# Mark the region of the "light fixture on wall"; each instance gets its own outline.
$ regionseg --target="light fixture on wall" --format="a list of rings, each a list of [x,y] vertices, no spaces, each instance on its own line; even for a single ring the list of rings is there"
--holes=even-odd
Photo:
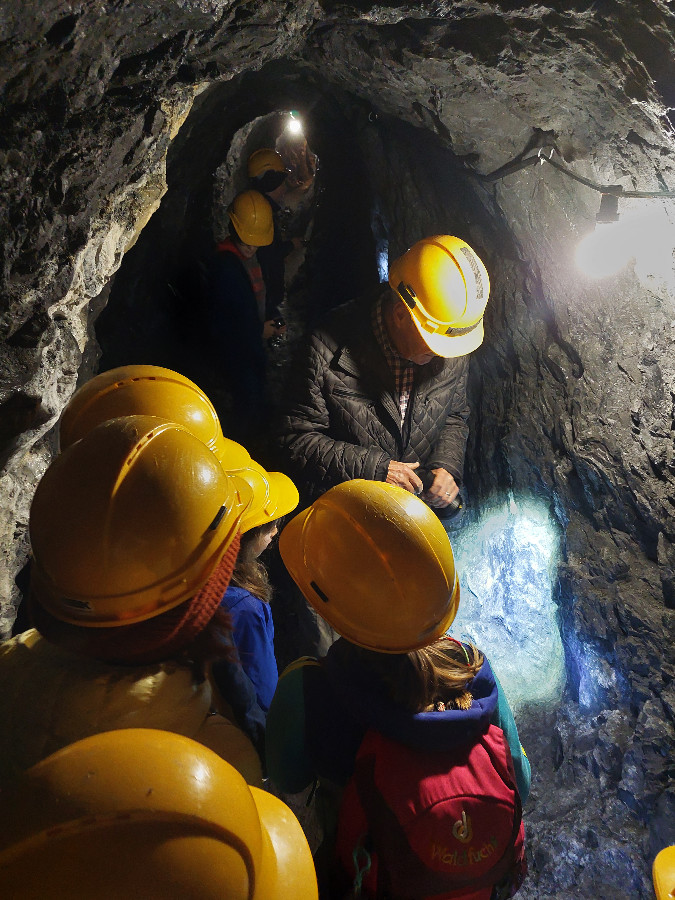
[[[596,219],[596,224],[609,224],[619,221],[618,207],[619,193],[603,193],[601,197],[601,201],[599,210]]]
[[[619,199],[675,199],[675,191],[627,191],[620,185],[601,185],[577,174],[554,158],[557,148],[549,146],[539,149],[536,154],[514,160],[486,175],[475,174],[481,181],[494,182],[532,165],[547,163],[562,173],[602,195],[594,229],[580,241],[575,256],[578,267],[590,277],[599,278],[615,274],[633,258],[646,277],[654,275],[665,279],[670,289],[675,290],[675,270],[673,270],[672,255],[675,248],[675,225],[662,208],[646,214],[633,210],[629,214],[619,215]]]
[[[601,278],[615,274],[623,268],[632,257],[632,246],[625,229],[620,223],[619,207],[619,197],[622,192],[621,186],[613,186],[613,192],[602,193],[600,205],[594,229],[582,238],[576,249],[575,261],[579,269],[591,278]]]

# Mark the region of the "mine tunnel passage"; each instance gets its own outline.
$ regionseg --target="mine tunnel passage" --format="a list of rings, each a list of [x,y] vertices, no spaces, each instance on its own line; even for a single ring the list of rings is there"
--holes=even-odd
[[[227,433],[229,409],[226,385],[197,365],[185,344],[190,299],[173,289],[192,260],[226,232],[224,209],[237,191],[246,188],[246,159],[256,148],[277,145],[294,115],[302,124],[309,147],[318,156],[318,169],[310,198],[302,202],[293,225],[309,242],[288,287],[283,313],[290,326],[284,348],[270,353],[274,397],[281,401],[288,362],[300,339],[324,312],[363,293],[386,277],[387,264],[417,240],[430,234],[447,233],[464,237],[486,262],[493,289],[486,316],[486,340],[472,361],[472,369],[483,367],[482,379],[473,379],[473,424],[481,421],[480,398],[496,390],[508,402],[512,382],[489,361],[495,326],[503,314],[504,284],[525,277],[510,261],[517,257],[511,236],[490,193],[465,171],[462,164],[437,136],[384,115],[352,96],[292,86],[284,93],[257,78],[245,76],[237,88],[213,88],[191,112],[170,153],[167,194],[136,245],[124,259],[96,328],[102,352],[101,369],[140,361],[164,365],[190,375],[212,397]],[[500,557],[497,587],[502,599],[518,592],[534,570],[531,593],[510,604],[509,617],[500,619],[493,608],[495,585],[477,591],[467,587],[481,576],[460,528],[456,529],[460,560],[466,560],[464,615],[457,624],[486,649],[518,706],[558,702],[564,685],[564,662],[551,585],[560,535],[544,512],[547,523],[539,526],[548,536],[537,560],[530,542],[519,543],[513,517],[497,515],[497,541],[510,552],[485,551],[486,566]],[[466,471],[468,504],[464,520],[486,529],[478,506],[509,510],[514,504],[508,490],[482,466],[483,455],[499,452],[496,446],[471,455]],[[530,681],[532,695],[518,682],[519,662],[547,668],[545,686],[529,670],[520,681]],[[483,629],[470,628],[466,616],[484,622]]]
[[[451,537],[457,551],[464,594],[456,633],[475,639],[492,660],[518,715],[518,724],[532,762],[535,786],[525,812],[535,869],[559,897],[559,884],[573,885],[571,897],[599,897],[608,885],[642,896],[646,868],[633,846],[640,839],[631,810],[641,812],[642,795],[663,796],[654,829],[664,828],[669,815],[662,773],[643,791],[643,753],[660,756],[636,739],[627,661],[615,651],[615,640],[593,608],[597,603],[582,579],[561,579],[568,542],[568,517],[576,514],[575,531],[612,558],[631,529],[620,517],[622,491],[612,488],[598,502],[592,499],[598,466],[574,446],[573,419],[581,410],[573,392],[587,390],[582,361],[584,334],[576,342],[563,337],[533,251],[519,245],[491,186],[471,175],[472,162],[453,153],[450,139],[433,126],[415,127],[338,88],[281,64],[212,87],[199,97],[168,152],[166,196],[122,262],[96,326],[101,370],[136,361],[164,365],[190,375],[217,401],[220,388],[189,369],[183,339],[191,314],[171,290],[178,270],[212,244],[223,204],[242,188],[242,167],[248,153],[278,136],[281,118],[297,110],[309,144],[319,161],[309,219],[301,229],[308,242],[289,286],[285,312],[289,327],[286,345],[270,355],[276,397],[283,397],[288,359],[303,335],[324,312],[363,293],[385,277],[386,264],[423,236],[442,233],[463,236],[486,264],[491,284],[483,345],[471,355],[469,383],[471,418],[464,473],[467,492],[466,516]],[[610,507],[619,537],[579,524],[594,517],[593,501]],[[612,317],[615,311],[599,290],[593,297],[593,315]],[[577,857],[561,874],[559,860],[575,846]],[[583,203],[567,196],[580,221],[585,221]],[[562,291],[577,287],[566,271],[561,276]],[[220,412],[227,432],[229,409],[226,396]],[[650,530],[645,528],[635,539],[648,547]],[[614,354],[606,330],[595,335]],[[574,886],[584,870],[585,887]]]
[[[612,885],[619,896],[644,897],[646,832],[655,843],[667,830],[670,811],[661,742],[640,737],[667,732],[644,682],[655,677],[656,665],[645,663],[640,615],[633,612],[628,563],[616,556],[655,562],[663,544],[651,522],[637,529],[628,492],[612,484],[578,430],[596,410],[607,394],[636,426],[652,414],[635,398],[641,388],[639,366],[630,362],[635,320],[654,304],[635,305],[622,336],[628,360],[621,358],[634,386],[632,406],[606,375],[615,356],[613,320],[624,315],[611,292],[580,293],[591,313],[573,311],[576,283],[564,272],[553,287],[550,246],[558,236],[541,228],[527,247],[520,243],[541,222],[588,221],[583,202],[570,192],[560,218],[532,179],[505,214],[492,187],[471,174],[482,160],[453,153],[457,141],[423,109],[416,126],[355,95],[285,61],[211,87],[200,94],[168,150],[166,194],[104,292],[90,306],[99,346],[98,371],[129,363],[159,364],[191,375],[215,400],[225,387],[221,417],[228,432],[228,385],[209,384],[190,370],[185,340],[192,312],[176,285],[178,275],[216,239],[217,220],[225,204],[242,186],[242,166],[249,152],[279,136],[279,120],[297,111],[319,164],[309,215],[298,230],[308,241],[291,280],[285,307],[289,330],[285,346],[269,354],[276,396],[282,396],[291,351],[321,314],[365,291],[386,275],[386,264],[423,236],[446,232],[464,237],[485,263],[492,281],[483,344],[472,356],[470,374],[470,435],[465,467],[467,497],[464,518],[451,533],[461,574],[463,598],[454,633],[475,639],[493,662],[517,713],[521,735],[532,760],[535,785],[525,812],[533,876],[551,889],[540,896],[599,897]],[[603,347],[600,376],[579,387],[589,354],[585,332]],[[577,570],[562,577],[570,517],[574,517],[576,547],[583,545]],[[608,561],[598,593],[578,590],[594,580],[592,543]],[[639,361],[659,384],[651,344]],[[517,149],[506,135],[509,153],[528,153],[527,136]],[[566,298],[554,311],[545,287]],[[626,654],[634,651],[641,670],[635,675]],[[513,206],[526,209],[515,228]],[[642,691],[633,704],[631,677]]]

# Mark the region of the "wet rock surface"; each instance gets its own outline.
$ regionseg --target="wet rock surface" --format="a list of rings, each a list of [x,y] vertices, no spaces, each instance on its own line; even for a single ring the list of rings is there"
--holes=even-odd
[[[278,109],[299,109],[321,163],[314,228],[289,313],[296,337],[318,312],[359,292],[377,279],[376,252],[398,253],[427,233],[461,233],[484,259],[493,282],[484,342],[471,361],[472,423],[466,473],[470,517],[511,497],[541,502],[558,526],[559,541],[552,590],[565,656],[566,685],[558,701],[519,718],[535,776],[527,817],[531,876],[520,893],[527,898],[650,898],[649,867],[658,848],[675,840],[673,797],[673,618],[675,614],[675,463],[672,456],[675,409],[675,295],[672,250],[657,274],[637,260],[618,275],[595,283],[581,276],[572,264],[575,243],[594,223],[599,195],[543,164],[490,183],[479,177],[543,145],[556,147],[564,164],[593,181],[644,190],[675,189],[672,116],[675,12],[665,0],[561,4],[433,2],[418,4],[228,2],[224,0],[179,0],[147,4],[6,3],[0,21],[0,83],[3,89],[0,177],[4,200],[0,214],[0,452],[2,456],[0,570],[3,629],[8,633],[17,596],[14,579],[26,558],[28,509],[35,485],[56,447],[55,422],[73,390],[100,362],[155,362],[181,369],[181,348],[168,288],[177,264],[210,240],[214,176],[240,129]]]

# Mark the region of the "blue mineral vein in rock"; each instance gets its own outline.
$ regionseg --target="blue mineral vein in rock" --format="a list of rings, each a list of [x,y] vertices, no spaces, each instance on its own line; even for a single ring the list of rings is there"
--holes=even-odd
[[[565,681],[564,654],[552,592],[560,535],[547,510],[536,502],[506,498],[483,513],[477,522],[451,530],[450,535],[460,579],[461,599],[459,611],[450,631],[453,636],[474,642],[488,657],[514,711],[538,705],[558,706]]]

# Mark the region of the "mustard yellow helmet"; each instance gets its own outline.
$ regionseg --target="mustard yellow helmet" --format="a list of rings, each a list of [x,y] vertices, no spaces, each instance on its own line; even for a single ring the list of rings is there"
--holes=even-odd
[[[245,465],[250,456],[244,448],[224,437],[216,411],[205,393],[191,380],[171,369],[150,365],[129,365],[112,369],[97,375],[81,386],[73,395],[62,413],[59,428],[60,449],[65,449],[98,424],[109,419],[131,415],[154,415],[182,424],[212,450],[225,468],[237,468]]]
[[[483,314],[489,298],[490,287],[488,274],[482,261],[465,241],[449,235],[436,235],[419,241],[391,265],[389,272],[389,284],[406,305],[416,327],[426,344],[436,355],[447,358],[465,355],[476,349],[483,342]]]
[[[340,634],[356,645],[380,652],[402,653],[428,645],[446,632],[456,615],[459,603],[459,585],[449,538],[438,518],[421,499],[401,488],[383,482],[355,479],[332,488],[288,523],[281,534],[279,544],[281,555],[286,567],[310,604]]]
[[[253,152],[248,159],[247,170],[249,178],[257,178],[269,171],[283,173],[288,171],[279,152],[270,148],[263,148]]]
[[[274,235],[274,230],[272,209],[267,199],[260,192],[253,190],[247,190],[236,196],[228,209],[228,214],[238,236],[243,243],[257,247],[271,245]]]
[[[242,518],[241,532],[244,533],[256,527],[267,524],[293,511],[299,503],[299,495],[296,486],[288,476],[279,472],[268,472],[252,459],[247,466],[231,472],[248,483],[251,489],[253,498],[249,507]]]
[[[654,861],[652,871],[654,888],[657,900],[671,900],[675,895],[675,846],[670,846],[662,849],[657,855]]]
[[[56,618],[79,626],[110,627],[143,621],[165,612],[194,595],[206,582],[239,531],[240,521],[252,498],[248,483],[226,473],[211,450],[183,426],[157,417],[131,416],[108,420],[90,430],[52,462],[37,487],[31,508],[29,529],[34,559],[30,586],[36,601]]]
[[[318,893],[312,857],[300,825],[291,811],[279,799],[246,784],[242,776],[228,763],[201,744],[177,734],[149,729],[123,729],[90,736],[61,750],[26,771],[11,790],[0,798],[0,867],[3,895],[21,900],[30,898],[108,900],[125,897],[153,900],[316,900]]]

